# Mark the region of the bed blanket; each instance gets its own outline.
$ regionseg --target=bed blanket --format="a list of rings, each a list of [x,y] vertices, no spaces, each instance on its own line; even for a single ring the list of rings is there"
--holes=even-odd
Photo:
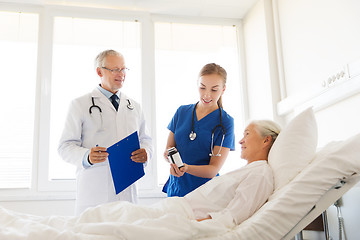
[[[151,206],[146,206],[136,205],[126,202],[117,202],[106,204],[86,210],[83,214],[78,217],[55,216],[43,217],[23,214],[0,208],[0,239],[13,240],[39,240],[44,239],[49,240],[53,239],[60,240],[74,240],[78,239],[85,240],[151,239],[164,240],[171,239],[178,240],[193,239],[210,236],[217,236],[232,230],[214,220],[198,222],[194,219],[193,212],[185,199],[176,197],[165,199]]]

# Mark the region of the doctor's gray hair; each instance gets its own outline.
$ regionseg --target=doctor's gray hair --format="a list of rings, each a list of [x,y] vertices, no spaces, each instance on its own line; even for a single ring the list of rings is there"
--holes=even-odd
[[[98,54],[96,58],[95,59],[95,69],[103,67],[105,67],[105,63],[107,55],[108,56],[118,56],[122,57],[124,56],[120,53],[114,50],[110,49],[111,50],[106,50]]]
[[[270,120],[252,120],[249,125],[252,124],[256,127],[255,128],[259,134],[263,137],[270,136],[272,137],[272,141],[270,146],[270,148],[277,138],[281,130],[281,129],[280,125]]]

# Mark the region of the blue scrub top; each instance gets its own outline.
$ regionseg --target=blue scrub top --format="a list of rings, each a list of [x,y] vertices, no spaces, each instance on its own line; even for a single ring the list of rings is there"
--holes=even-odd
[[[208,165],[210,161],[209,153],[211,153],[211,138],[214,127],[220,124],[220,108],[212,112],[198,121],[195,110],[194,117],[194,131],[197,136],[193,141],[188,138],[191,131],[192,119],[192,115],[195,104],[191,104],[189,105],[184,105],[179,107],[168,126],[169,130],[174,133],[175,137],[176,147],[179,152],[183,162],[190,165]],[[183,177],[176,177],[171,174],[163,189],[164,192],[167,192],[167,196],[183,196],[210,180],[210,178],[203,178],[184,173]],[[222,109],[222,123],[225,128],[225,136],[223,144],[223,147],[230,148],[231,151],[235,150],[234,119]],[[214,134],[214,146],[220,146],[223,134],[222,127],[217,127]]]

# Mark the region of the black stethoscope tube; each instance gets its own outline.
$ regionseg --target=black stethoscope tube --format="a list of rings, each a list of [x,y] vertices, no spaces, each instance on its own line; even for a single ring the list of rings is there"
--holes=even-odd
[[[94,97],[92,97],[92,106],[90,106],[89,110],[89,114],[92,114],[92,108],[97,108],[98,109],[100,113],[102,113],[102,109],[97,105],[95,105],[94,101]]]
[[[222,147],[224,138],[226,133],[225,128],[222,123],[222,108],[218,105],[220,113],[220,124],[217,125],[213,128],[212,133],[211,151],[210,156],[221,156],[220,152]],[[223,134],[221,143],[220,148],[217,154],[215,155],[213,152],[213,139],[215,131],[219,126],[222,130]],[[191,141],[195,140],[196,136],[196,134],[194,131],[194,115],[198,102],[197,102],[194,107],[192,113],[192,120],[191,131],[189,135],[189,137]]]
[[[92,108],[96,108],[98,109],[100,113],[102,113],[102,109],[97,105],[95,105],[94,101],[94,97],[92,97],[92,106],[89,107],[89,114],[92,114]],[[128,105],[127,103],[127,108],[131,110],[135,109],[134,108],[134,106],[132,105],[130,100],[128,99],[127,98]]]

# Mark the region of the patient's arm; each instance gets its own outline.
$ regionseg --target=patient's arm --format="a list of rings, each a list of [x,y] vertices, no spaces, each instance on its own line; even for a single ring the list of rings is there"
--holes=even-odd
[[[237,186],[235,197],[231,200],[226,208],[218,212],[208,212],[212,219],[217,219],[223,222],[225,225],[230,226],[232,223],[239,224],[248,218],[258,209],[264,204],[272,192],[273,188],[272,176],[264,176],[264,172],[253,171],[247,175],[247,177]]]

